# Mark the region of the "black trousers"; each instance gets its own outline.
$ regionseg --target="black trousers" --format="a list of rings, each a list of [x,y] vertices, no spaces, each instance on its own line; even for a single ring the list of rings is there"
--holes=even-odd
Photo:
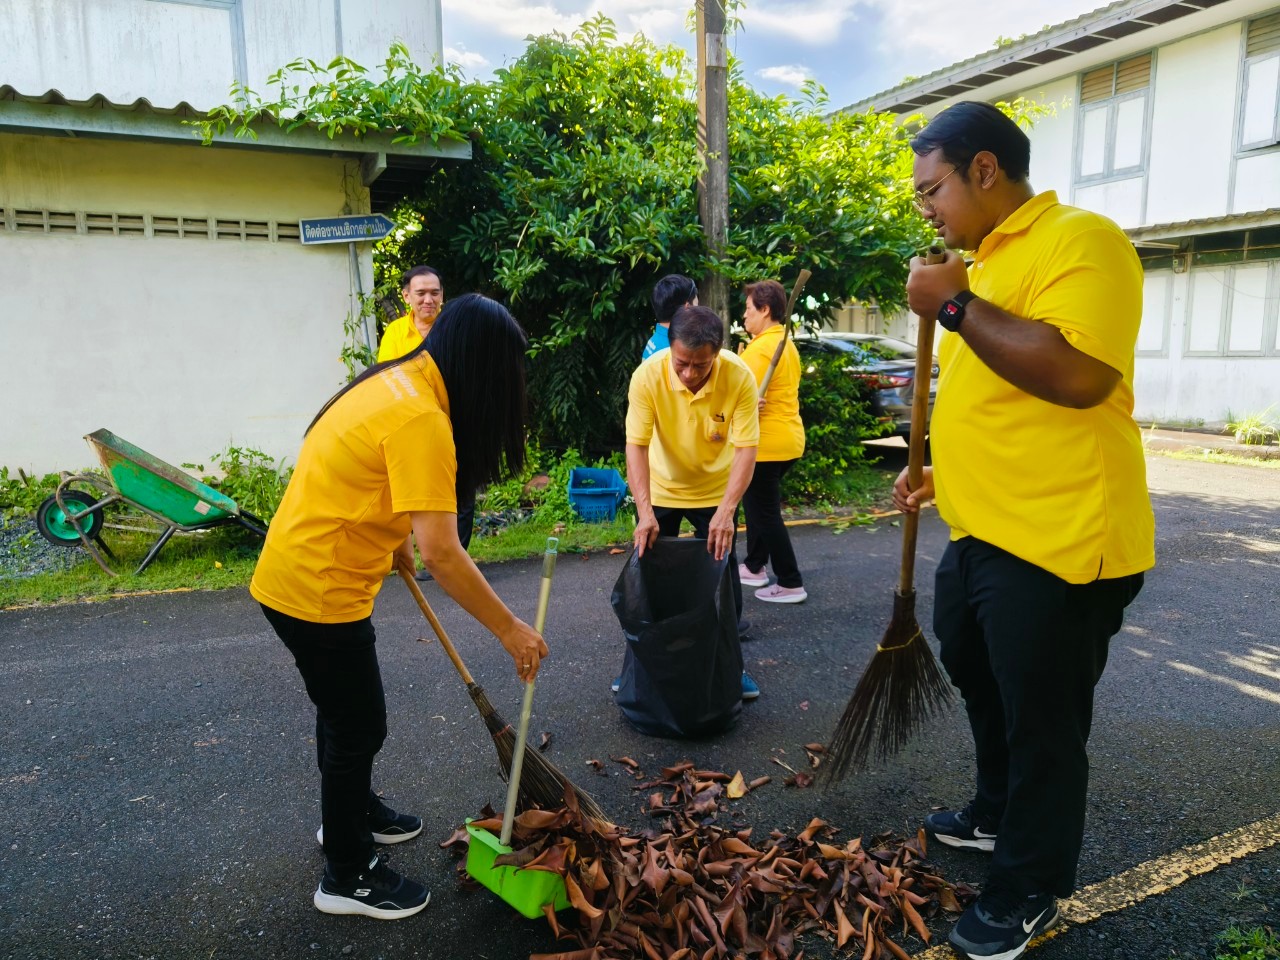
[[[1064,898],[1073,892],[1083,837],[1088,779],[1087,743],[1093,717],[1094,689],[1106,666],[1110,640],[1121,628],[1124,610],[1142,588],[1143,574],[1073,585],[984,541],[968,538],[950,542],[937,570],[934,627],[941,644],[941,661],[963,697],[976,747],[977,783],[974,812],[1000,820],[988,884],[1026,895],[1045,891]]]
[[[320,624],[298,619],[262,605],[263,613],[292,655],[316,710],[317,761],[321,775],[321,800],[324,848],[330,876],[343,881],[367,867],[375,851],[367,816],[375,799],[371,787],[372,764],[387,735],[386,707],[375,647],[375,633],[370,618],[348,623]]]
[[[682,520],[687,518],[693,527],[695,538],[707,539],[709,531],[709,524],[716,511],[717,507],[666,507],[654,506],[654,513],[659,525],[660,535],[668,537],[678,537]],[[744,633],[742,618],[742,590],[736,553],[736,509],[735,512],[735,529],[732,537],[728,563],[731,574],[731,581],[737,619],[740,633]]]
[[[757,461],[751,482],[743,497],[743,508],[746,520],[747,551],[744,563],[753,573],[759,573],[770,560],[779,585],[788,588],[802,587],[803,583],[788,532],[782,517],[780,493],[781,480],[797,460],[786,461]]]

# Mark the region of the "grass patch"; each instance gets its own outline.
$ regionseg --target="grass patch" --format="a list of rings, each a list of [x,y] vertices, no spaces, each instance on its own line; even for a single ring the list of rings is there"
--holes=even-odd
[[[581,523],[563,524],[535,520],[513,525],[492,536],[473,538],[469,552],[477,563],[495,562],[532,557],[545,552],[547,538],[553,536],[560,538],[559,553],[583,553],[619,545],[624,546],[630,543],[634,524],[634,516],[620,514],[615,521],[604,523]]]
[[[244,531],[228,528],[189,534],[176,534],[165,546],[155,561],[140,576],[133,573],[154,541],[156,534],[106,529],[103,536],[117,558],[108,562],[120,576],[110,577],[79,547],[66,548],[84,558],[69,569],[0,580],[0,607],[52,603],[111,597],[115,595],[184,589],[218,589],[247,585],[256,562],[261,540]]]
[[[1260,927],[1244,929],[1233,926],[1219,935],[1215,960],[1272,960],[1280,957],[1280,939],[1270,928]]]
[[[80,548],[67,548],[82,559],[71,568],[21,577],[0,579],[0,608],[69,602],[141,593],[177,590],[208,590],[247,586],[251,579],[262,540],[235,526],[196,533],[175,535],[148,569],[140,575],[132,574],[155,539],[155,535],[108,528],[103,535],[117,558],[109,564],[121,575],[109,578]],[[615,521],[604,523],[565,522],[538,518],[506,527],[495,535],[473,538],[469,553],[479,563],[500,562],[542,555],[548,536],[559,536],[562,553],[585,553],[630,545],[635,514],[624,508]],[[852,471],[848,501],[819,503],[786,509],[785,514],[790,519],[854,516],[854,520],[834,523],[834,532],[841,533],[870,509],[886,506],[893,479],[892,474],[869,467]]]
[[[1147,448],[1147,453],[1175,459],[1270,469],[1280,469],[1280,455],[1269,457],[1240,456],[1235,454],[1207,448],[1200,448],[1184,450],[1166,450]]]

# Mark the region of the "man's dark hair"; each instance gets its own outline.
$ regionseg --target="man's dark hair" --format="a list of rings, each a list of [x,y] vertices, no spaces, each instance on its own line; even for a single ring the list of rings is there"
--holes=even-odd
[[[672,318],[668,338],[673,342],[678,341],[690,350],[696,350],[704,346],[710,345],[718,351],[722,348],[724,338],[723,321],[711,308],[703,306],[684,306],[679,309]]]
[[[655,317],[659,323],[669,323],[679,309],[697,297],[697,288],[695,282],[687,276],[671,274],[662,278],[655,284],[651,298]]]
[[[1029,171],[1030,140],[1012,119],[991,104],[973,101],[963,101],[946,109],[933,118],[921,132],[910,141],[910,147],[917,155],[924,156],[940,148],[945,161],[964,173],[976,155],[984,151],[992,153],[1011,182],[1025,181]]]
[[[757,309],[768,309],[772,321],[776,323],[782,323],[786,321],[786,305],[787,299],[785,291],[781,284],[774,280],[767,280],[745,285],[744,292],[747,298]]]
[[[449,398],[449,414],[456,451],[458,497],[462,501],[482,485],[500,478],[505,473],[517,474],[523,467],[525,452],[526,396],[525,358],[528,344],[524,331],[504,306],[479,294],[467,294],[446,302],[424,342],[405,356],[370,366],[331,398],[312,420],[308,433],[341,396],[386,368],[410,361],[425,351],[430,354],[439,370]],[[423,450],[423,470],[440,456],[438,451]]]
[[[400,286],[402,290],[408,287],[412,280],[420,276],[433,276],[443,284],[441,276],[438,270],[430,266],[424,265],[420,265],[412,268],[405,272],[402,278]]]

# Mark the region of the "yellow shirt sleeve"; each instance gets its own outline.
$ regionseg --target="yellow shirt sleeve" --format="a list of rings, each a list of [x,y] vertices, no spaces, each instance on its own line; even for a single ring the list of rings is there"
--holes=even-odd
[[[656,361],[646,361],[633,373],[629,387],[628,404],[626,419],[626,442],[638,446],[648,446],[652,442],[654,427],[653,380],[652,371],[648,369],[651,363],[660,364],[668,362],[663,359]]]
[[[457,512],[456,491],[456,450],[448,417],[441,411],[432,411],[412,418],[387,436],[382,443],[383,456],[386,463],[392,510],[396,513],[427,511]]]
[[[1030,305],[1029,318],[1043,321],[1059,328],[1072,347],[1126,375],[1132,371],[1133,354],[1142,312],[1142,278],[1141,269],[1130,240],[1117,230],[1099,227],[1072,238],[1074,242],[1061,246],[1052,262],[1051,273]],[[1063,259],[1064,248],[1076,252],[1075,256]]]
[[[739,382],[735,398],[729,435],[731,444],[736,447],[758,447],[760,439],[760,430],[758,408],[758,388],[749,368],[740,371]]]
[[[766,350],[764,339],[755,336],[747,345],[740,357],[750,369],[758,386],[762,381],[772,359],[773,349],[776,349],[776,339],[769,337],[770,349]]]

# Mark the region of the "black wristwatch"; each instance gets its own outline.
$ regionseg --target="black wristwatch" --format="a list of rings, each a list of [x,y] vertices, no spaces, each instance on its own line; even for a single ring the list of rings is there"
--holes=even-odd
[[[944,302],[938,311],[938,321],[944,329],[954,332],[958,330],[964,318],[967,305],[977,297],[971,290],[962,290],[952,298]]]

